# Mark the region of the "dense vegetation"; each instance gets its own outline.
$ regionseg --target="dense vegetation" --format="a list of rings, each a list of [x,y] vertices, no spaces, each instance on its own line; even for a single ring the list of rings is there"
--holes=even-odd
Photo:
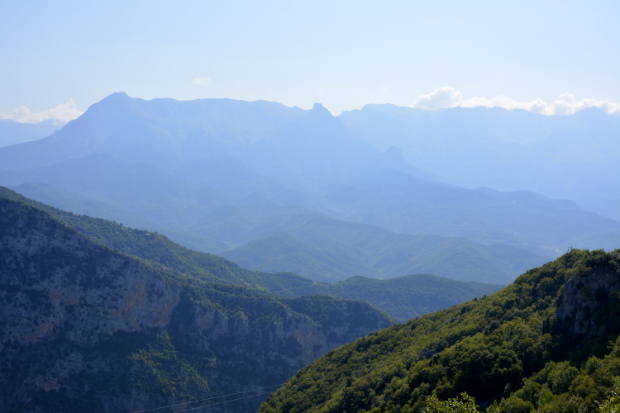
[[[299,372],[261,407],[260,413],[285,412],[422,412],[432,394],[445,401],[467,391],[483,407],[494,405],[499,411],[514,412],[573,412],[590,411],[610,395],[614,376],[620,375],[620,295],[617,290],[620,283],[620,249],[613,252],[574,250],[552,262],[523,274],[511,285],[492,295],[418,318],[373,334],[331,352]],[[566,293],[568,280],[582,301],[576,301]],[[558,319],[559,307],[570,316]],[[581,330],[574,327],[579,320]]]
[[[416,274],[403,277],[381,280],[372,279],[360,276],[352,277],[344,281],[333,283],[300,284],[292,289],[295,295],[331,295],[337,297],[366,301],[383,310],[401,322],[405,322],[410,319],[424,314],[440,310],[463,302],[478,297],[498,291],[503,286],[499,285],[457,281],[428,274]]]
[[[301,367],[330,349],[392,324],[389,318],[366,303],[321,296],[289,298],[237,285],[211,282],[170,271],[165,271],[93,242],[40,209],[0,197],[0,396],[0,411],[133,411],[138,406],[153,408],[282,383]],[[261,398],[252,398],[226,407],[239,412],[257,410]]]

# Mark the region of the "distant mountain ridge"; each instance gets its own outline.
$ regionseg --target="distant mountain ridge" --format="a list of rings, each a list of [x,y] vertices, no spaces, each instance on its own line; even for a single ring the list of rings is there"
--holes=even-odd
[[[474,243],[462,238],[425,235],[398,234],[379,227],[336,220],[294,207],[274,207],[260,208],[226,207],[212,213],[193,230],[204,237],[222,239],[225,235],[239,243],[248,242],[234,249],[224,252],[223,256],[248,268],[270,272],[290,271],[319,281],[334,281],[358,275],[382,279],[417,273],[430,273],[458,280],[509,284],[519,272],[548,261],[548,257],[501,245],[488,246]]]
[[[0,147],[4,147],[21,143],[37,140],[48,136],[57,130],[61,129],[65,124],[64,122],[55,121],[50,119],[37,123],[22,123],[9,119],[0,119]]]
[[[228,221],[228,228],[221,223],[216,237],[203,223],[223,208],[242,206],[261,208],[299,207],[340,220],[379,226],[393,232],[419,236],[423,234],[462,238],[489,246],[499,244],[540,255],[557,256],[571,247],[612,249],[620,243],[620,222],[604,218],[568,202],[554,200],[526,192],[503,193],[485,189],[465,189],[454,185],[446,174],[426,171],[408,162],[399,148],[392,145],[382,152],[354,134],[344,120],[346,116],[334,117],[318,103],[309,111],[269,102],[245,102],[226,99],[211,99],[183,102],[168,99],[140,100],[118,92],[91,106],[82,116],[47,138],[0,149],[0,184],[13,186],[29,184],[29,196],[49,198],[49,186],[60,188],[65,203],[85,206],[85,198],[94,201],[101,212],[137,222],[152,222],[150,229],[161,231],[184,245],[204,251],[221,253],[279,232],[280,221],[261,227],[264,236],[249,237],[242,241],[227,239],[247,217],[239,216],[240,222]],[[299,270],[303,260],[278,260],[278,270]],[[491,124],[495,112],[483,112]],[[260,259],[266,262],[274,258],[275,252]],[[303,245],[312,245],[307,240],[294,235]],[[417,268],[424,272],[435,272],[435,268]],[[336,268],[323,262],[320,267]],[[392,139],[387,128],[386,140]]]
[[[499,108],[458,108],[430,111],[386,105],[366,105],[360,110],[347,111],[338,116],[353,135],[365,140],[381,151],[393,145],[401,148],[406,159],[422,169],[441,174],[456,184],[471,188],[486,186],[502,191],[529,190],[554,198],[572,199],[582,206],[614,219],[620,219],[620,194],[610,189],[620,187],[620,176],[617,166],[620,162],[620,116],[607,114],[599,108],[589,108],[568,116],[546,116],[518,109],[510,110]]]
[[[21,170],[46,166],[69,159],[97,153],[105,153],[129,162],[142,162],[170,172],[183,163],[200,157],[200,153],[223,152],[240,159],[250,167],[268,176],[300,182],[307,179],[321,180],[325,170],[339,175],[353,161],[365,159],[378,152],[367,143],[349,136],[341,122],[332,117],[326,109],[317,104],[310,112],[270,102],[249,102],[215,99],[181,102],[170,99],[157,99],[150,101],[131,98],[123,93],[116,93],[91,106],[84,114],[53,135],[39,142],[26,144],[0,150],[0,163],[5,168]],[[323,163],[318,165],[306,155],[321,152]],[[301,147],[297,136],[313,136]],[[283,170],[292,176],[283,178]],[[279,160],[275,165],[272,161],[274,156]]]
[[[561,254],[570,246],[582,248],[597,246],[611,250],[620,244],[620,222],[580,208],[574,202],[563,200],[554,200],[538,194],[524,191],[500,192],[486,188],[471,190],[418,179],[389,168],[385,168],[350,179],[325,195],[323,212],[337,218],[375,225],[395,231],[413,234],[429,233],[447,236],[461,236],[477,242],[488,244],[500,243],[554,256]]]

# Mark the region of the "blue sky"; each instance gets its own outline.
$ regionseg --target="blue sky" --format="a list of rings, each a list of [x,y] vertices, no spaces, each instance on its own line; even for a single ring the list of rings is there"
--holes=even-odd
[[[232,1],[218,2],[160,1],[79,1],[0,1],[0,113],[6,117],[22,106],[34,113],[64,105],[79,112],[117,90],[142,98],[170,97],[181,100],[216,97],[250,100],[264,99],[307,108],[319,101],[335,114],[374,102],[432,108],[447,99],[446,106],[501,97],[516,105],[540,100],[548,105],[568,91],[577,103],[585,98],[620,103],[620,1],[467,1],[339,1]]]

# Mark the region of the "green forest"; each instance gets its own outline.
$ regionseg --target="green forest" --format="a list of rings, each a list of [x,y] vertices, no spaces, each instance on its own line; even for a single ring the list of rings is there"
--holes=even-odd
[[[588,251],[573,250],[554,261],[521,275],[515,282],[497,293],[418,318],[367,336],[331,352],[296,374],[260,408],[260,413],[335,412],[374,412],[475,411],[465,410],[467,406],[504,412],[573,412],[596,411],[601,403],[613,397],[614,381],[620,374],[620,295],[617,290],[620,279],[620,252]]]

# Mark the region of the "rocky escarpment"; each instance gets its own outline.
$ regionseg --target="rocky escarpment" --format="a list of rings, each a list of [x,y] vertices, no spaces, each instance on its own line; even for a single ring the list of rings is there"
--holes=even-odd
[[[0,199],[0,411],[133,411],[154,408],[273,385],[283,382],[300,368],[332,349],[390,324],[387,317],[367,304],[324,297],[285,299],[236,286],[208,283],[190,278],[177,278],[161,274],[133,259],[92,242],[41,211],[18,202]],[[268,395],[264,394],[211,407],[213,411],[241,412],[255,410]]]
[[[170,313],[179,300],[180,289],[166,285],[158,274],[148,270],[140,264],[110,250],[104,249],[65,227],[61,223],[46,218],[43,213],[33,209],[26,209],[17,204],[10,205],[5,201],[2,210],[2,228],[0,232],[0,249],[2,257],[2,268],[0,272],[0,298],[2,303],[0,345],[11,343],[16,345],[43,340],[52,340],[62,335],[81,345],[91,345],[108,337],[116,331],[131,332],[150,327],[163,327],[169,323]]]
[[[558,298],[558,306],[555,314],[563,329],[567,332],[575,335],[590,336],[598,335],[611,327],[611,323],[619,323],[620,321],[610,315],[614,299],[620,298],[620,270],[618,270],[620,262],[620,253],[615,253],[611,261],[599,262],[593,261],[588,267],[582,266],[576,269],[573,275],[564,285]]]

